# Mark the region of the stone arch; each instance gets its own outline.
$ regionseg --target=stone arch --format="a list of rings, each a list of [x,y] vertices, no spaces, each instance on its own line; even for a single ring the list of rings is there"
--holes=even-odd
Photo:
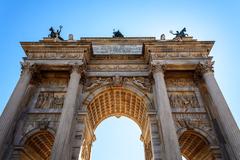
[[[212,160],[214,159],[214,155],[212,150],[211,145],[207,138],[203,135],[193,130],[186,130],[180,135],[179,139],[179,143],[181,152],[185,158],[186,158],[189,160]]]
[[[22,138],[18,144],[21,146],[24,146],[25,143],[28,139],[30,137],[33,135],[38,133],[39,132],[43,131],[47,131],[53,135],[55,136],[56,131],[54,129],[47,127],[46,129],[36,128],[33,129],[26,133]]]
[[[216,143],[214,137],[213,138],[212,134],[210,134],[201,129],[197,128],[191,128],[191,131],[193,131],[201,135],[206,138],[208,142],[212,145],[215,145]],[[189,131],[189,129],[185,128],[181,128],[177,130],[177,134],[179,138],[184,132]]]
[[[54,135],[53,130],[49,129],[34,129],[24,136],[24,137],[21,142],[21,143],[23,147],[23,155],[22,153],[20,159],[23,160],[27,159],[28,160],[46,160],[50,159],[51,151],[54,141]]]
[[[118,117],[123,116],[127,117],[134,121],[139,127],[142,132],[141,140],[144,142],[148,138],[150,138],[145,135],[149,135],[150,130],[147,126],[149,122],[148,111],[148,106],[151,105],[149,98],[142,92],[133,87],[113,87],[105,86],[96,90],[87,97],[84,101],[84,108],[87,113],[87,124],[86,128],[83,142],[81,150],[81,158],[85,160],[89,160],[90,157],[91,147],[90,147],[95,138],[94,132],[98,125],[104,120],[112,116]]]

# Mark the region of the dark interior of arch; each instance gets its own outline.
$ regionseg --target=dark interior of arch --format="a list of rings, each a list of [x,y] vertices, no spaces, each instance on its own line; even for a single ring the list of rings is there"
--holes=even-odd
[[[26,153],[22,155],[21,160],[48,160],[50,159],[51,151],[53,144],[54,140],[54,136],[48,131],[40,131],[36,133],[35,134],[28,138],[24,145],[24,153]]]
[[[191,160],[213,160],[214,158],[209,144],[206,138],[205,138],[199,134],[193,131],[186,131],[180,136],[179,140],[180,148],[183,155],[186,159]]]

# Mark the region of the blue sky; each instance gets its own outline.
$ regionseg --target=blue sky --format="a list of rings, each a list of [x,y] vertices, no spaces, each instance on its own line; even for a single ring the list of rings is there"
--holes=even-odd
[[[169,34],[169,30],[179,30],[186,26],[188,34],[199,40],[212,40],[216,41],[211,54],[216,62],[215,65],[215,76],[223,93],[239,126],[240,124],[240,110],[239,106],[240,98],[239,90],[240,76],[240,22],[239,18],[240,14],[240,2],[237,0],[233,1],[227,0],[200,0],[202,1],[178,0],[130,0],[91,0],[59,1],[55,0],[51,1],[43,0],[39,1],[23,0],[4,0],[0,0],[0,55],[1,61],[0,65],[1,69],[0,88],[0,111],[1,113],[16,84],[20,74],[20,66],[19,61],[24,57],[24,53],[19,44],[20,41],[37,41],[48,35],[49,26],[58,27],[60,24],[64,26],[62,36],[66,39],[69,33],[74,34],[75,39],[86,36],[111,36],[113,28],[120,29],[125,36],[154,36],[158,38],[163,32],[168,39],[173,37]],[[96,133],[103,131],[108,137],[118,126],[113,124],[109,130],[108,120],[100,125]],[[131,127],[132,123],[121,119],[116,119],[126,125],[125,127]],[[134,127],[130,131],[138,136],[138,130]],[[107,151],[102,150],[100,143],[100,150],[93,153],[94,154]],[[121,146],[120,144],[120,149],[129,145]],[[119,138],[120,141],[115,141],[120,143],[122,138]],[[138,155],[137,151],[132,153]]]

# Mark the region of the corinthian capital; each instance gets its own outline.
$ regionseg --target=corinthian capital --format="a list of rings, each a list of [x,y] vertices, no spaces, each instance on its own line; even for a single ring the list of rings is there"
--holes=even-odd
[[[28,62],[23,62],[19,63],[21,64],[21,70],[22,68],[21,75],[26,72],[28,72],[32,74],[33,74],[39,71],[39,69],[37,65],[35,64],[32,65]]]
[[[159,72],[164,73],[166,68],[166,65],[165,64],[157,63],[152,63],[151,65],[151,69],[152,73],[156,73]]]
[[[78,64],[74,64],[73,66],[72,64],[72,72],[76,72],[80,74],[84,73],[85,71],[85,67],[86,69],[85,65],[81,64],[82,65]]]
[[[196,70],[197,73],[201,73],[202,74],[210,72],[214,72],[213,68],[214,62],[215,61],[208,61],[204,62],[200,62],[197,67]]]

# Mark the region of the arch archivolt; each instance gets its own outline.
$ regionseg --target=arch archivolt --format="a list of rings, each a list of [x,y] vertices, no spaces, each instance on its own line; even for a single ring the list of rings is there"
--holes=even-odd
[[[134,121],[138,125],[142,132],[142,134],[140,138],[143,142],[145,147],[146,156],[152,156],[151,151],[152,153],[151,139],[149,125],[149,121],[148,110],[152,107],[150,100],[147,95],[134,87],[129,85],[119,86],[107,86],[107,85],[97,89],[90,93],[86,97],[83,102],[83,107],[82,109],[86,111],[85,125],[84,137],[82,141],[81,156],[82,159],[87,160],[90,158],[91,146],[92,142],[96,139],[94,133],[94,132],[97,127],[101,122],[109,117],[114,116],[118,117],[123,116],[127,117]]]
[[[44,131],[48,132],[54,136],[55,136],[55,130],[51,128],[47,127],[49,128],[44,129],[40,128],[35,128],[26,133],[22,138],[22,140],[21,138],[19,143],[17,143],[21,146],[25,146],[24,145],[29,138],[33,135],[41,132]]]
[[[204,159],[209,160],[216,159],[217,157],[221,157],[221,153],[220,149],[216,143],[208,134],[203,131],[199,129],[183,129],[177,132],[179,137],[179,143],[181,151],[181,152],[187,159],[191,160],[193,159],[200,160]]]
[[[139,96],[135,93],[127,89],[119,88],[112,88],[101,92],[97,95],[87,107],[89,120],[90,120],[90,123],[94,130],[98,125],[100,122],[107,118],[111,116],[124,116],[128,117],[133,120],[138,124],[141,129],[143,129],[147,119],[147,107],[145,102],[143,98]]]
[[[184,133],[188,131],[192,131],[192,132],[200,135],[206,139],[210,145],[217,145],[216,139],[214,137],[211,133],[207,133],[207,132],[201,129],[194,127],[196,128],[187,129],[189,128],[181,128],[177,130],[177,133],[178,137],[181,137]]]
[[[54,136],[55,134],[53,130],[51,129],[34,129],[24,136],[21,142],[21,146],[23,146],[22,153],[20,157],[20,159],[24,160],[27,159],[33,159],[46,160],[50,159],[51,152],[54,141]]]
[[[147,107],[150,109],[154,108],[152,104],[152,95],[153,97],[151,90],[152,90],[152,86],[150,83],[148,78],[140,77],[122,77],[114,76],[116,77],[106,78],[101,77],[97,78],[88,78],[86,83],[83,88],[84,88],[83,103],[83,110],[85,107],[86,109],[89,104],[97,95],[105,90],[109,89],[120,88],[127,89],[133,92],[144,99]]]

